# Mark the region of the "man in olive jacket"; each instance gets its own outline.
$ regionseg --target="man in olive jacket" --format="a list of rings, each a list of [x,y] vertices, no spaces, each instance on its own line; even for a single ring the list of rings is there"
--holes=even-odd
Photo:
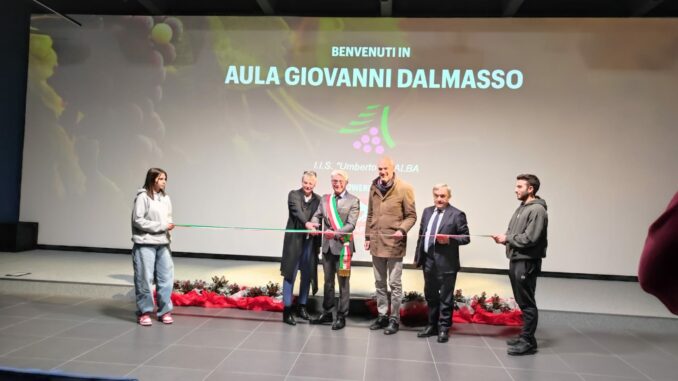
[[[407,233],[415,225],[417,218],[413,188],[395,175],[395,166],[392,159],[385,157],[380,160],[378,164],[379,176],[373,181],[369,193],[365,249],[370,251],[372,257],[376,291],[378,316],[370,327],[371,331],[384,328],[384,334],[390,335],[398,332],[400,319],[399,311],[402,298],[402,285],[401,278],[402,274],[403,258],[406,254]],[[389,302],[387,292],[387,282],[391,289],[390,307],[390,318],[388,315]]]

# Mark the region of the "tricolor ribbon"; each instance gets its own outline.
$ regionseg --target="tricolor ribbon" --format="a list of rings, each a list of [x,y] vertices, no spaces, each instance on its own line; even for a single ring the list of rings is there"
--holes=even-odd
[[[337,272],[339,276],[346,277],[350,276],[351,259],[352,255],[351,248],[351,242],[354,236],[350,234],[341,234],[340,239],[343,245],[340,255],[339,262],[339,268]],[[325,210],[328,211],[327,216],[333,230],[336,232],[343,228],[344,224],[338,212],[336,196],[334,194],[325,196]]]

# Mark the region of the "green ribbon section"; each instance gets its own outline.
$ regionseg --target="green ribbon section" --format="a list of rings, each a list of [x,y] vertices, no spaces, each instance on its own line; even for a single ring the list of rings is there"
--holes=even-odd
[[[265,231],[276,231],[294,233],[310,233],[314,231],[304,229],[295,229],[273,228],[250,227],[234,226],[205,225],[189,224],[175,224],[176,227],[197,228],[223,229],[242,230]]]

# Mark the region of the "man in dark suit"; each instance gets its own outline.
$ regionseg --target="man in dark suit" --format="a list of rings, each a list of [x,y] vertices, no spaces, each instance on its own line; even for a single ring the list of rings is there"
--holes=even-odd
[[[306,223],[306,229],[314,230],[321,226],[320,222],[323,222],[323,239],[322,248],[323,256],[324,288],[323,311],[319,317],[310,321],[313,325],[333,322],[332,310],[336,310],[336,318],[332,326],[333,331],[345,328],[345,318],[348,313],[350,297],[350,274],[348,270],[339,271],[341,266],[340,259],[342,254],[350,250],[351,254],[356,249],[351,235],[345,235],[354,231],[359,216],[360,208],[359,199],[346,191],[346,186],[348,182],[348,174],[342,170],[334,170],[331,174],[331,182],[334,193],[323,196],[320,204],[310,221]],[[337,274],[340,290],[339,306],[335,309],[335,278]]]
[[[433,187],[434,206],[429,207],[424,210],[421,222],[415,260],[416,267],[423,267],[425,283],[425,297],[429,310],[428,325],[416,335],[422,338],[438,335],[437,340],[441,344],[449,340],[449,330],[452,325],[452,316],[454,304],[453,297],[457,274],[460,268],[459,253],[459,246],[469,244],[470,238],[465,213],[449,204],[451,193],[450,188],[445,184],[438,184]]]
[[[310,285],[313,284],[313,293],[317,293],[317,256],[320,245],[320,237],[313,237],[307,234],[288,232],[284,237],[281,265],[281,274],[283,278],[283,299],[284,305],[283,322],[292,325],[296,324],[292,310],[293,291],[298,269],[301,274],[298,302],[298,316],[305,320],[310,320],[306,308]],[[290,191],[288,195],[288,208],[289,214],[285,230],[298,230],[305,229],[305,223],[309,221],[320,204],[320,196],[313,192],[316,182],[316,173],[312,171],[305,171],[302,176],[300,189]]]

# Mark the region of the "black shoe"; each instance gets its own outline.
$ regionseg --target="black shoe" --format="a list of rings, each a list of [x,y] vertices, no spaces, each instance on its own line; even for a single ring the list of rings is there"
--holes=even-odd
[[[437,326],[431,325],[427,325],[424,329],[417,333],[417,337],[422,338],[439,335],[438,334],[438,330]]]
[[[444,343],[448,342],[449,338],[449,332],[448,334],[449,329],[447,328],[440,328],[438,333],[437,342],[440,343]]]
[[[389,321],[387,317],[382,315],[380,315],[369,327],[370,330],[376,330],[385,328],[388,325]]]
[[[313,324],[318,324],[331,323],[333,320],[332,313],[328,312],[323,312],[321,315],[316,318],[313,319],[308,323]]]
[[[517,337],[508,338],[510,339],[506,340],[506,344],[509,346],[514,346],[516,345],[520,342],[521,336],[515,336]],[[538,347],[536,338],[533,337],[529,339],[526,339],[530,344],[536,348],[537,347]]]
[[[345,318],[342,316],[338,316],[337,319],[332,325],[331,329],[334,330],[339,330],[344,328],[345,326]]]
[[[296,325],[296,322],[293,315],[291,311],[293,309],[290,307],[284,307],[283,316],[283,322],[290,325]]]
[[[397,333],[399,329],[399,323],[393,318],[392,317],[389,321],[388,326],[385,328],[383,333],[386,335],[391,335]]]
[[[529,355],[537,353],[537,347],[525,339],[521,337],[518,341],[518,343],[513,346],[510,346],[507,351],[508,355],[516,356]]]
[[[304,305],[299,305],[298,308],[298,317],[304,320],[310,320],[310,318],[306,309],[306,306]]]

